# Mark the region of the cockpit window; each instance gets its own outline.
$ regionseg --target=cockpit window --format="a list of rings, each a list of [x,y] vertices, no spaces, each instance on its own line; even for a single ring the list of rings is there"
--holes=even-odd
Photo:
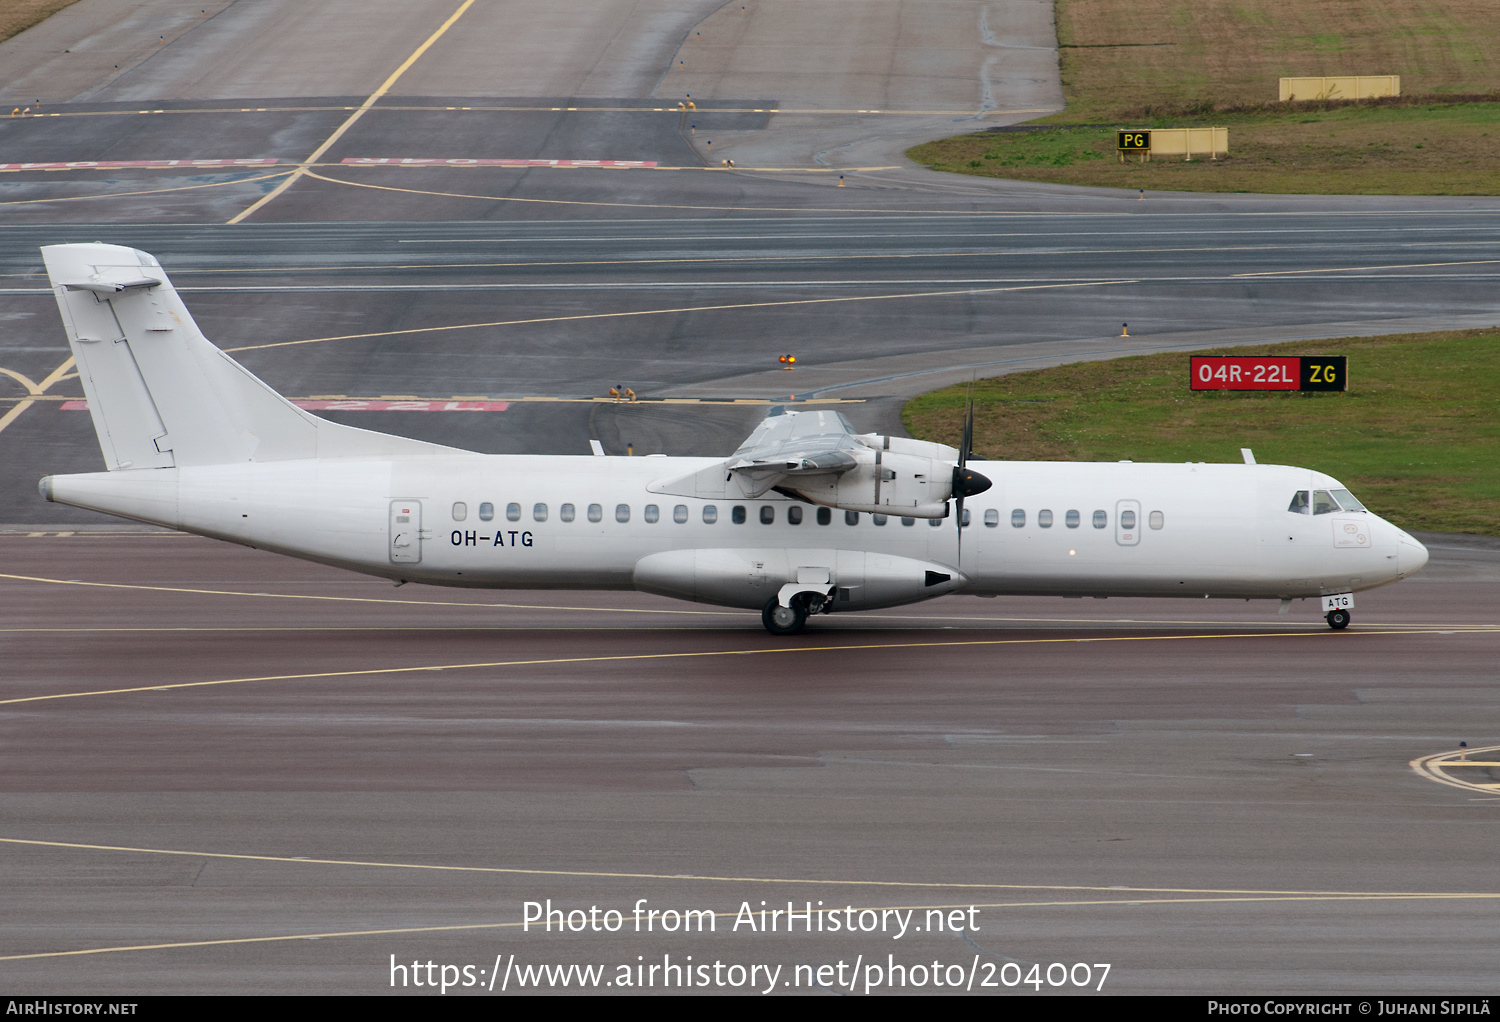
[[[1308,491],[1303,490],[1295,493],[1288,508],[1289,512],[1304,514],[1311,514],[1311,509]]]
[[[1340,511],[1340,505],[1327,490],[1315,490],[1313,494],[1313,515],[1321,515]]]
[[[1346,489],[1336,489],[1329,491],[1344,511],[1361,511],[1368,510]]]

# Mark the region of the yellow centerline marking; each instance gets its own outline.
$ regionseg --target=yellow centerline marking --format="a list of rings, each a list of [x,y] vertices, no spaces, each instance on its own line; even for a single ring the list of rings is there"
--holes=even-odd
[[[733,611],[673,610],[535,605],[504,603],[476,603],[464,601],[387,599],[321,595],[231,591],[178,587],[68,580],[0,573],[0,579],[103,588],[213,595],[319,601],[451,607],[467,607],[479,609],[509,609],[597,611],[603,613],[720,616]]]
[[[493,321],[350,334],[225,348],[225,352],[260,350],[334,341],[375,338],[521,325],[570,322],[759,308],[773,308],[938,297],[948,297],[1009,292],[1106,286],[1140,282],[1134,279],[1084,281],[1056,284],[1022,285],[856,296],[848,296],[678,307]]]
[[[396,82],[422,55],[446,33],[473,4],[475,0],[464,0],[455,12],[410,55],[361,105],[278,186],[227,222],[231,224],[239,223],[266,205],[284,192],[300,177],[309,172],[308,168],[326,153]]]
[[[1459,752],[1452,750],[1416,758],[1408,764],[1420,776],[1432,781],[1452,787],[1489,794],[1493,794],[1500,786],[1493,783],[1463,781],[1448,775],[1442,768],[1472,766],[1485,767],[1500,766],[1499,763],[1453,759]],[[1477,755],[1500,752],[1500,745],[1466,750],[1468,755]]]
[[[396,606],[431,606],[464,608],[566,611],[586,613],[712,616],[733,616],[754,614],[753,610],[720,610],[629,608],[568,605],[543,605],[427,599],[399,599],[290,593],[253,592],[77,580],[0,573],[0,579],[60,585],[235,597],[385,604]],[[1076,624],[1104,627],[1125,624],[1143,627],[1287,627],[1279,622],[1250,622],[1203,619],[1138,619],[1027,617],[937,614],[932,615],[870,612],[861,612],[856,620],[897,620],[938,625],[955,620],[985,623]],[[1500,625],[1480,623],[1385,622],[1383,634],[1492,634],[1500,630]],[[22,538],[60,536],[87,538],[93,535],[109,536],[190,537],[189,533],[162,531],[158,532],[58,533],[36,533],[14,534]],[[30,629],[0,629],[4,631],[48,631],[69,632],[89,629],[59,628],[34,628]],[[175,631],[184,629],[170,626],[122,629],[136,631]],[[1307,629],[1323,629],[1315,622],[1308,622]],[[1370,634],[1363,627],[1358,634]]]
[[[737,398],[641,397],[631,402],[607,396],[579,397],[564,397],[545,395],[528,395],[515,397],[475,395],[461,396],[422,396],[416,395],[388,396],[319,395],[315,396],[285,396],[291,402],[422,402],[431,403],[470,402],[514,403],[597,403],[606,404],[722,406],[819,405],[866,403],[868,399],[834,398]],[[0,401],[22,401],[26,400],[62,402],[87,400],[82,396],[36,394],[24,396],[0,396]],[[327,409],[331,411],[362,411],[366,409]]]
[[[1028,113],[1049,113],[1050,109],[976,110],[919,110],[747,107],[714,107],[687,111],[700,116],[725,113],[753,113],[838,116],[859,115],[942,117],[971,116],[1000,116]],[[675,106],[610,106],[468,105],[450,106],[385,104],[372,108],[374,112],[514,112],[659,113],[680,114],[685,112]],[[289,106],[243,107],[92,111],[65,111],[30,114],[24,120],[44,118],[128,117],[179,114],[226,114],[272,112],[343,112],[359,109],[348,105]]]
[[[1398,264],[1335,268],[1251,272],[1230,275],[1235,278],[1302,275],[1306,274],[1348,272],[1416,268],[1428,268],[1442,266],[1486,265],[1500,263],[1500,259],[1484,260]]]
[[[102,193],[78,196],[70,196],[0,201],[0,206],[43,203],[67,202],[116,198],[130,196],[158,194],[208,188],[224,187],[277,178],[293,173],[290,169],[275,173],[208,183],[142,190]]]
[[[890,253],[857,252],[829,255],[797,254],[726,257],[677,257],[581,260],[539,260],[482,262],[319,265],[267,267],[198,268],[174,270],[173,277],[193,275],[221,275],[338,273],[359,271],[386,272],[441,269],[491,269],[608,266],[630,266],[810,262],[909,261],[955,258],[1022,257],[1034,254],[1034,249],[994,249],[969,251]],[[1053,255],[1093,254],[1126,255],[1188,253],[1206,254],[1295,250],[1296,246],[1280,245],[1204,246],[1086,249],[1046,249],[1040,254]],[[1269,271],[1259,274],[1235,274],[1205,279],[1224,280],[1253,276],[1272,276],[1408,268],[1425,268],[1470,265],[1500,261],[1485,260],[1290,271]],[[0,278],[41,279],[41,273],[0,274]],[[802,281],[781,281],[767,286],[798,284]],[[1147,278],[1152,282],[1180,278]],[[848,281],[829,281],[841,285]]]
[[[983,903],[852,906],[853,911],[947,911],[972,908],[985,909],[1051,908],[1161,905],[1191,905],[1284,902],[1361,902],[1395,900],[1493,900],[1500,895],[1483,893],[1471,894],[1414,893],[1398,894],[1261,895],[1232,897],[1124,898]],[[0,961],[11,961],[128,952],[348,937],[381,936],[482,930],[521,929],[525,924],[520,921],[507,922],[316,932],[240,938],[225,938],[89,948],[64,951],[38,952],[0,956]],[[709,910],[722,917],[737,915],[738,909]],[[750,913],[764,921],[774,910],[762,909]],[[841,912],[845,909],[826,908],[813,910],[822,914]]]
[[[678,880],[719,883],[912,889],[1077,892],[1107,894],[1112,898],[1095,904],[1110,904],[1116,899],[1138,902],[1131,894],[1183,895],[1208,898],[1341,899],[1500,899],[1500,892],[1364,891],[1154,887],[876,880],[838,878],[780,877],[545,869],[317,858],[175,849],[0,837],[0,844],[48,848],[308,865],[323,865],[420,871],[595,879]],[[1047,902],[1039,904],[1084,904],[1077,902]]]
[[[343,185],[347,188],[368,188],[378,192],[401,192],[406,195],[436,195],[441,198],[474,198],[492,203],[531,203],[540,206],[602,206],[623,209],[682,210],[709,210],[720,213],[893,213],[888,209],[862,209],[858,207],[782,206],[692,206],[686,203],[606,203],[575,198],[521,198],[517,195],[472,195],[467,192],[437,192],[421,188],[398,188],[394,185],[371,185],[365,182],[353,182],[308,171],[308,176],[333,185]],[[902,217],[920,213],[953,213],[953,210],[897,210]],[[1002,213],[1008,210],[986,210],[991,213]]]
[[[1149,635],[891,642],[648,653],[571,657],[552,657],[507,661],[437,664],[271,675],[135,686],[112,689],[54,693],[0,700],[0,706],[79,698],[278,681],[293,681],[408,674],[424,672],[492,669],[505,667],[643,661],[696,660],[729,656],[912,649],[952,649],[962,647],[993,647],[1005,645],[1043,645],[1189,641],[1273,638],[1319,638],[1345,641],[1352,636],[1403,635],[1412,633],[1406,630],[1388,629],[1339,634],[1331,631],[1220,633],[1185,635]]]

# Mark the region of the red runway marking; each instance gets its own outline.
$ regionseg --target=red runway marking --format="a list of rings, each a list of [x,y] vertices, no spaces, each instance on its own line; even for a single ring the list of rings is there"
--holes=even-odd
[[[347,165],[434,166],[496,166],[519,167],[594,167],[627,168],[636,167],[649,168],[657,166],[657,161],[589,160],[555,159],[490,159],[390,158],[344,158],[340,163]]]
[[[297,399],[291,402],[301,408],[308,410],[455,412],[497,412],[506,410],[510,402],[503,401],[455,400],[392,400],[328,399],[319,400]],[[87,400],[71,400],[61,403],[61,410],[77,411],[88,410]]]
[[[0,170],[23,170],[144,168],[265,166],[274,165],[280,162],[275,158],[254,158],[248,159],[138,160],[118,161],[29,162],[25,163],[0,163]]]

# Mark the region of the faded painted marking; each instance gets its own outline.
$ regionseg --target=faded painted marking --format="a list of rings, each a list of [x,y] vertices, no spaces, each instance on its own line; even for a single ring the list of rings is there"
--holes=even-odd
[[[291,403],[306,410],[315,411],[378,411],[445,412],[504,412],[509,406],[509,401],[472,400],[401,400],[355,399],[323,400],[293,399]],[[60,409],[67,411],[88,411],[88,401],[75,399],[61,403]]]
[[[145,168],[204,167],[255,167],[275,165],[279,162],[276,158],[245,158],[241,159],[205,159],[97,161],[0,163],[0,171],[31,170]]]
[[[340,160],[342,165],[361,166],[381,165],[398,166],[452,166],[563,167],[654,168],[659,164],[655,161],[555,159],[518,159],[506,158],[486,159],[452,158],[351,158]]]

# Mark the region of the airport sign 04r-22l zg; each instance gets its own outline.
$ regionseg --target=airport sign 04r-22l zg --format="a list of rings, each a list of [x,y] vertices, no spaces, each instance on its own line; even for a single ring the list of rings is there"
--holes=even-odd
[[[1296,391],[1347,391],[1347,356],[1191,356],[1190,361],[1190,384],[1192,390],[1273,390]]]

